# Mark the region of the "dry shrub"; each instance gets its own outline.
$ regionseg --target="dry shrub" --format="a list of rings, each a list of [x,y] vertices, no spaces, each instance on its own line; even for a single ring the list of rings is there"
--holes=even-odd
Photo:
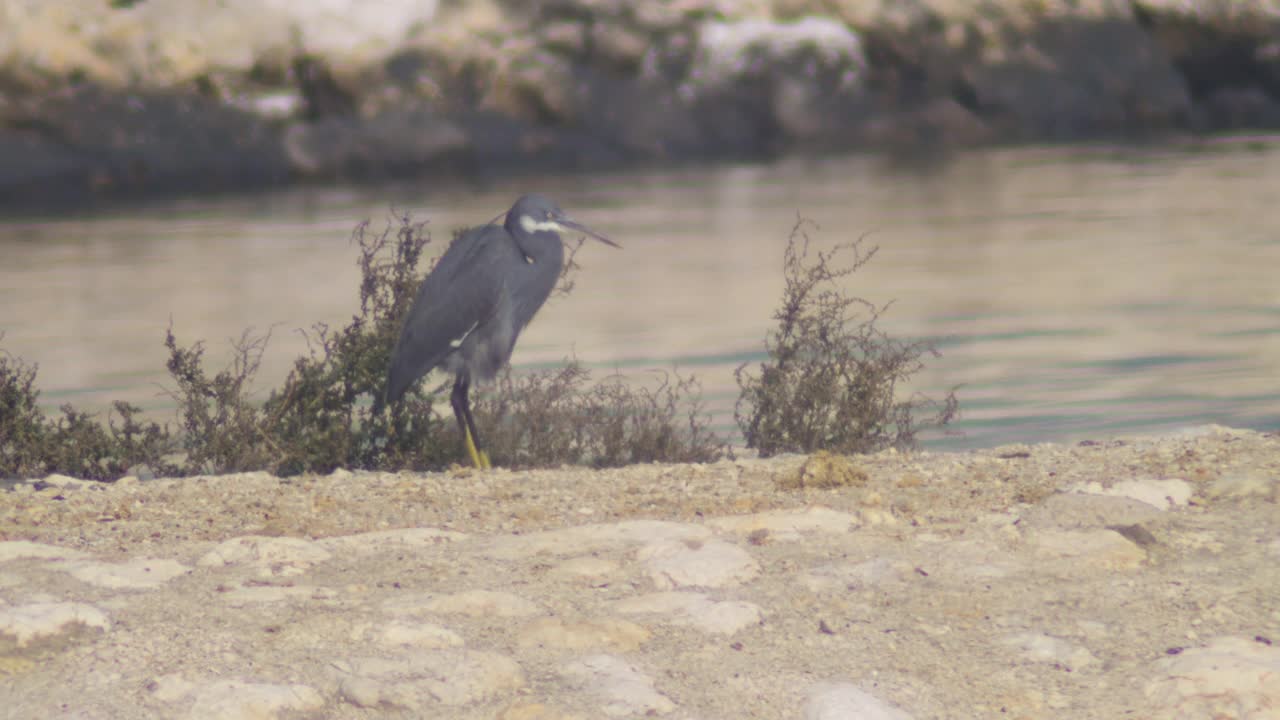
[[[39,368],[0,351],[0,478],[41,477],[51,473],[60,473],[88,479],[113,479],[142,464],[163,472],[174,468],[164,459],[174,446],[168,430],[154,423],[143,423],[138,420],[139,408],[123,402],[114,402],[104,425],[94,416],[78,411],[68,403],[60,407],[61,417],[49,419],[38,408],[39,391],[35,384]]]
[[[959,405],[952,391],[940,403],[919,395],[900,401],[896,387],[923,367],[922,357],[939,354],[927,342],[906,342],[890,337],[876,326],[886,308],[847,294],[841,283],[873,258],[877,248],[864,248],[863,238],[824,251],[812,249],[809,231],[817,226],[800,217],[790,235],[783,262],[785,285],[781,305],[774,314],[777,324],[765,339],[767,358],[754,373],[744,363],[735,373],[741,392],[734,413],[747,445],[766,457],[779,453],[824,450],[845,454],[873,452],[888,447],[912,447],[921,429],[946,426],[955,416]],[[917,419],[921,410],[932,413],[925,420]]]
[[[494,462],[505,466],[530,467],[575,464],[604,467],[653,462],[710,462],[724,455],[725,443],[709,430],[710,419],[702,410],[700,387],[694,378],[682,376],[677,372],[662,373],[655,387],[629,384],[616,374],[592,384],[589,372],[573,359],[562,367],[515,376],[509,370],[500,376],[493,390],[480,394],[474,410],[480,435]]]

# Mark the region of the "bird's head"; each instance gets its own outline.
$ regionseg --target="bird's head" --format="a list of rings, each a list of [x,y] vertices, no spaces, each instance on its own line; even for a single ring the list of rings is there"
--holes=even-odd
[[[537,194],[528,194],[520,198],[507,213],[505,226],[509,232],[530,235],[540,232],[562,233],[573,232],[582,233],[614,247],[622,247],[586,226],[571,219],[550,198]]]

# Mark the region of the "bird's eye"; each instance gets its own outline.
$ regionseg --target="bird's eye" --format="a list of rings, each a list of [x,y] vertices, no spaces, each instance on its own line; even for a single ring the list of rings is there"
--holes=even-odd
[[[544,211],[544,217],[547,219],[551,219],[553,218],[553,214],[551,210],[548,210]]]

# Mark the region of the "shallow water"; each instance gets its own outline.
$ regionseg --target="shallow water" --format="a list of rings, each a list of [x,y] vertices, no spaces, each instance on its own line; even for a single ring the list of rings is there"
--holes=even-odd
[[[369,188],[310,188],[250,196],[184,200],[102,214],[0,220],[0,348],[40,365],[41,401],[50,411],[65,402],[98,411],[121,398],[170,418],[163,335],[170,322],[180,342],[207,339],[208,355],[219,367],[230,358],[229,341],[248,327],[273,332],[257,386],[264,396],[307,345],[297,328],[344,322],[356,310],[356,252],[349,239],[354,224],[369,217],[380,228],[393,207],[430,220],[440,246],[457,226],[486,221],[528,188],[547,192],[572,214],[626,245],[621,252],[595,243],[583,247],[575,292],[544,307],[515,350],[517,369],[553,364],[571,353],[600,372],[679,368],[697,374],[718,428],[733,432],[734,367],[761,358],[762,341],[781,290],[780,256],[797,213],[816,222],[820,245],[863,235],[880,248],[873,262],[850,279],[849,290],[875,303],[894,302],[881,323],[892,334],[934,340],[941,352],[908,388],[937,395],[957,385],[963,414],[950,435],[928,438],[929,447],[971,447],[1018,441],[1067,441],[1212,423],[1280,429],[1280,141],[1253,140],[1150,150],[1085,147],[971,152],[923,168],[873,157],[795,158],[773,164],[523,179],[478,188],[427,183]]]

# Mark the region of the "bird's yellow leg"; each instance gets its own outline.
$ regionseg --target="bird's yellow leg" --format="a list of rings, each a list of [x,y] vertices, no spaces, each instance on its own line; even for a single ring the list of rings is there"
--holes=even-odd
[[[478,449],[468,428],[465,432],[465,442],[469,456],[474,466],[479,469],[490,469],[491,465],[486,453],[482,450]]]

